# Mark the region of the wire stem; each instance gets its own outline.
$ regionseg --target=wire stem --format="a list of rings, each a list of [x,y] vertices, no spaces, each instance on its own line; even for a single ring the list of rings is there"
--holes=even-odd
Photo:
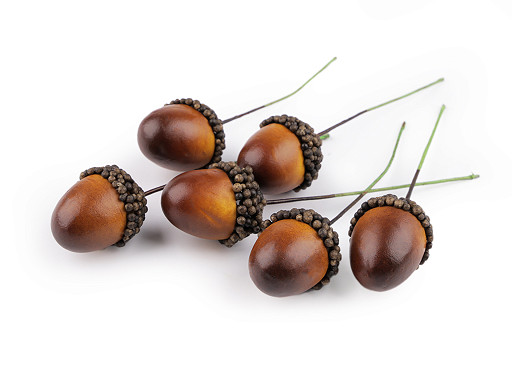
[[[431,134],[428,142],[426,146],[417,169],[415,173],[407,194],[405,199],[410,199],[413,190],[416,184],[416,181],[418,177],[431,144],[436,131],[440,120],[445,109],[446,108],[444,104],[443,104],[440,111],[433,130]]]
[[[293,92],[287,95],[276,100],[270,102],[246,112],[232,117],[222,121],[223,124],[226,124],[241,117],[245,116],[259,110],[279,102],[284,100],[296,94],[302,89],[318,75],[323,71],[333,62],[338,58],[335,57],[332,59],[311,77],[303,84],[297,89]]]
[[[405,121],[401,127],[390,159],[389,160],[387,165],[383,172],[352,202],[335,217],[331,220],[331,224],[335,223],[339,219],[360,200],[379,182],[389,169],[394,159],[401,137],[406,125]]]
[[[317,135],[322,136],[336,128],[367,112],[371,111],[392,103],[399,100],[403,99],[416,93],[421,91],[434,85],[444,81],[444,78],[440,78],[434,82],[417,89],[406,94],[385,102],[375,106],[362,111],[324,130]]]
[[[267,200],[267,205],[280,204],[305,201],[319,200],[349,196],[358,195],[364,192],[364,190],[360,190],[358,191],[346,192],[331,194],[320,195],[300,197]],[[470,174],[472,175],[465,176],[441,179],[416,183],[416,186],[423,186],[439,184],[460,181],[477,179],[481,176],[477,174]],[[377,188],[373,188],[366,193],[373,193],[400,189],[409,188],[411,184],[404,184],[400,185]]]
[[[165,188],[165,184],[160,186],[149,190],[144,193],[145,196],[148,196],[157,192],[161,191]]]

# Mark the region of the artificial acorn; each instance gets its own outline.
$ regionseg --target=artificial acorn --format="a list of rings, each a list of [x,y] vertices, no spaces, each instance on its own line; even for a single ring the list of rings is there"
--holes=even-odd
[[[141,122],[138,132],[138,143],[143,154],[150,160],[163,167],[174,170],[185,171],[204,167],[211,162],[219,162],[225,145],[223,126],[221,121],[212,109],[196,100],[188,99],[178,99],[152,112]]]
[[[351,221],[349,232],[351,237],[350,250],[350,261],[352,270],[357,280],[366,288],[377,291],[384,291],[394,288],[402,283],[422,264],[428,259],[433,239],[433,229],[429,218],[418,204],[410,199],[412,192],[442,115],[445,109],[443,104],[431,135],[405,198],[398,198],[394,195],[387,195],[377,198],[373,198],[362,204]]]
[[[115,165],[90,168],[80,174],[80,180],[64,194],[55,207],[51,220],[51,229],[54,237],[61,246],[71,251],[78,252],[89,252],[103,249],[112,245],[122,247],[139,232],[147,213],[146,200],[143,190],[133,180],[129,174]]]
[[[271,194],[278,194],[293,190],[297,191],[308,188],[318,175],[323,157],[321,150],[322,141],[310,125],[294,117],[284,115],[280,116],[274,116],[263,121],[260,125],[261,129],[251,136],[240,152],[237,161],[243,167],[251,166],[263,192]]]
[[[384,291],[394,288],[403,282],[422,264],[427,260],[433,239],[433,230],[429,218],[418,204],[406,198],[398,198],[394,195],[386,195],[370,199],[362,205],[355,215],[351,222],[349,233],[351,237],[350,246],[350,264],[355,277],[366,288],[377,291]]]
[[[292,190],[296,192],[308,188],[317,179],[323,157],[321,149],[322,140],[329,132],[363,114],[397,101],[443,81],[443,78],[399,97],[364,110],[316,134],[311,126],[295,117],[285,115],[273,116],[263,121],[260,125],[260,129],[250,137],[240,152],[237,161],[242,167],[251,166],[263,192],[267,194],[281,194]]]
[[[249,259],[249,270],[251,279],[260,290],[269,295],[279,297],[294,295],[313,289],[317,290],[329,283],[331,277],[337,274],[341,258],[338,235],[330,226],[329,220],[312,210],[298,209],[282,210],[271,215],[263,224],[263,231],[258,238],[251,251]]]
[[[161,200],[162,209],[167,219],[180,230],[200,238],[219,240],[223,244],[229,247],[253,233],[260,233],[262,221],[262,210],[266,203],[250,167],[242,168],[234,162],[221,162],[210,165],[209,169],[188,171],[177,176],[168,183],[163,189]]]
[[[142,152],[148,159],[165,168],[180,171],[185,171],[203,168],[207,168],[211,164],[219,162],[225,147],[225,136],[223,125],[244,116],[288,98],[296,93],[333,62],[337,58],[334,58],[297,90],[286,96],[225,120],[219,119],[214,111],[206,105],[190,98],[177,99],[150,113],[141,123],[138,130],[138,143]]]

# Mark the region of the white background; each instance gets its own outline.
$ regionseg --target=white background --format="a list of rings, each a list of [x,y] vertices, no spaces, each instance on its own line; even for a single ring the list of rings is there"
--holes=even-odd
[[[482,1],[217,1],[78,2],[51,1],[2,2],[0,17],[0,99],[2,175],[0,286],[0,382],[7,383],[321,382],[510,382],[511,347],[510,272],[512,265],[510,247],[510,111],[512,6],[508,0]],[[249,279],[247,260],[255,235],[231,249],[184,234],[167,222],[160,209],[159,195],[149,197],[149,214],[140,234],[124,248],[77,255],[60,248],[50,235],[50,215],[61,195],[78,180],[79,172],[89,167],[115,163],[129,172],[145,190],[166,182],[177,174],[156,166],[140,154],[135,137],[139,123],[150,111],[177,97],[194,97],[214,108],[223,119],[283,96],[336,55],[339,59],[296,97],[225,126],[228,141],[224,159],[235,159],[242,145],[264,117],[285,113],[296,116],[320,130],[355,113],[444,76],[446,82],[399,103],[371,112],[335,131],[323,147],[325,158],[319,180],[302,195],[363,189],[384,168],[402,120],[408,123],[395,163],[379,186],[409,182],[442,104],[448,105],[419,180],[425,180],[479,173],[480,180],[442,186],[417,188],[412,196],[429,213],[436,232],[430,260],[399,287],[386,293],[370,292],[359,285],[349,270],[347,229],[353,211],[336,224],[342,243],[341,273],[322,291],[281,299],[265,296]],[[351,198],[302,204],[332,218]],[[278,208],[266,207],[265,217]]]

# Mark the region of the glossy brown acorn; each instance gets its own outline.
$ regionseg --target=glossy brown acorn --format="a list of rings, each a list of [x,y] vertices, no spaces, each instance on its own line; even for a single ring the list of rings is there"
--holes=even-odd
[[[260,290],[269,295],[280,297],[300,294],[314,287],[326,274],[329,262],[327,250],[322,240],[314,229],[309,225],[293,219],[286,219],[272,224],[261,233],[251,252],[249,260],[249,270],[251,279]]]
[[[277,123],[273,123],[263,127],[250,137],[239,154],[237,162],[244,167],[250,165],[253,169],[256,179],[259,183],[263,193],[274,194],[279,194],[292,190],[302,184],[304,180],[305,171],[303,154],[299,140],[296,135],[283,125]]]
[[[300,209],[294,208],[290,210],[281,210],[271,215],[269,220],[262,223],[263,230],[260,234],[252,249],[249,260],[249,270],[251,278],[257,287],[263,292],[272,296],[281,297],[299,294],[312,289],[317,290],[328,284],[331,278],[338,273],[338,269],[341,258],[338,235],[331,227],[328,219],[323,217],[311,209]]]
[[[164,187],[161,199],[162,208],[167,219],[176,227],[194,236],[207,239],[219,240],[221,244],[230,247],[252,234],[261,232],[262,212],[266,202],[261,192],[250,167],[242,168],[235,162],[219,162],[211,164],[209,169],[205,169],[189,171],[177,176]]]
[[[53,213],[51,221],[51,227],[54,238],[62,247],[75,252],[89,252],[103,249],[116,243],[122,239],[127,221],[127,214],[122,201],[120,201],[118,192],[112,187],[111,183],[101,176],[95,174],[83,178],[67,191],[58,203]]]
[[[216,139],[208,120],[203,114],[191,106],[184,104],[170,104],[151,112],[141,123],[138,132],[138,141],[141,151],[148,159],[165,168],[180,171],[185,171],[200,168],[206,165],[211,161],[215,151]]]
[[[219,240],[228,238],[234,230],[236,221],[236,202],[232,183],[226,173],[219,169],[206,169],[204,170],[195,170],[183,173],[171,180],[164,188],[161,198],[161,203],[164,214],[173,225],[185,232],[201,238]]]
[[[250,166],[253,170],[256,179],[260,184],[261,190],[266,194],[277,194],[287,192],[292,190],[297,191],[308,188],[318,176],[323,157],[321,149],[322,141],[310,125],[292,116],[282,115],[269,117],[260,124],[260,130],[250,137],[242,149],[238,157],[238,163],[245,167]]]
[[[350,246],[350,261],[352,270],[357,280],[366,288],[377,291],[384,291],[394,288],[406,280],[419,266],[426,249],[427,240],[425,230],[418,218],[411,213],[392,206],[384,206],[371,209],[364,213],[357,221],[353,229]]]

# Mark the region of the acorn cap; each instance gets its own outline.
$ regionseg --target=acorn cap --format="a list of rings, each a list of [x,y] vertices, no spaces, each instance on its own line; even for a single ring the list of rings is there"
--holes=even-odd
[[[212,159],[205,165],[201,168],[208,168],[212,164],[221,161],[222,154],[225,147],[225,134],[223,130],[223,125],[221,120],[219,119],[214,111],[206,105],[201,103],[197,100],[194,100],[190,98],[184,98],[180,99],[176,99],[165,105],[182,104],[189,106],[200,112],[207,120],[212,130],[215,137],[215,144],[214,153]]]
[[[360,209],[355,214],[351,220],[348,235],[352,236],[353,231],[359,219],[368,211],[374,208],[386,206],[391,206],[405,211],[410,213],[418,219],[425,231],[427,241],[425,249],[420,265],[422,265],[429,257],[429,251],[432,247],[433,239],[433,228],[428,217],[420,206],[415,202],[409,199],[403,198],[404,197],[398,198],[396,195],[388,194],[383,196],[371,198],[362,204]]]
[[[318,173],[321,167],[321,163],[323,159],[321,148],[322,142],[319,135],[315,133],[313,128],[308,124],[295,117],[284,115],[279,116],[273,116],[264,120],[260,125],[260,128],[275,123],[283,125],[296,135],[299,141],[303,154],[305,171],[303,183],[294,189],[294,191],[298,192],[311,186],[312,182],[318,178]]]
[[[119,195],[119,200],[124,203],[124,208],[126,212],[126,223],[123,238],[113,245],[118,247],[122,247],[139,232],[145,218],[145,214],[148,210],[146,205],[147,201],[144,195],[144,192],[131,177],[129,174],[115,165],[108,165],[103,167],[96,167],[90,168],[80,174],[80,180],[94,174],[100,175],[109,182]]]
[[[235,195],[236,205],[236,221],[234,230],[230,237],[223,240],[219,240],[220,243],[228,247],[232,247],[237,242],[242,240],[251,234],[261,232],[262,218],[263,209],[266,204],[266,201],[260,189],[258,183],[254,180],[253,169],[249,166],[244,168],[239,166],[235,161],[229,162],[220,162],[209,165],[209,169],[219,169],[224,171],[228,176],[233,185],[233,191]]]
[[[329,259],[328,269],[324,277],[314,286],[309,290],[318,290],[329,283],[331,278],[337,274],[339,270],[339,264],[342,257],[340,251],[338,234],[330,225],[330,220],[322,216],[312,209],[294,208],[290,210],[281,210],[271,215],[269,220],[265,220],[262,224],[262,229],[265,229],[275,222],[282,220],[293,219],[307,224],[312,227],[323,241],[326,248]]]

